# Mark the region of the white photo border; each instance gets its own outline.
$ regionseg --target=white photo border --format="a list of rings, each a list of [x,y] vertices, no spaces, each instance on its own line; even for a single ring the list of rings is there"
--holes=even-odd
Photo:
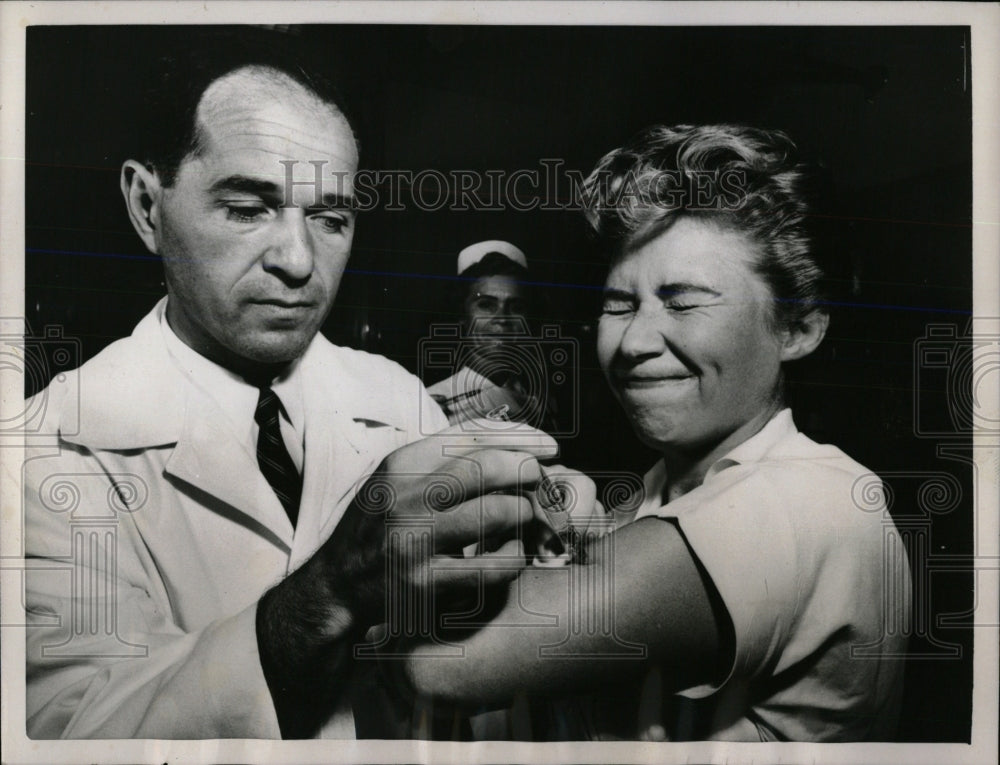
[[[516,24],[639,25],[969,25],[972,51],[974,317],[1000,329],[1000,199],[995,179],[1000,178],[1000,5],[969,3],[893,3],[817,2],[813,3],[521,2],[149,2],[7,2],[0,4],[0,192],[0,317],[24,317],[25,48],[27,26],[47,24],[239,24],[248,22],[292,24],[410,23],[431,24]],[[2,758],[5,763],[148,762],[358,763],[373,762],[473,763],[478,762],[611,762],[924,763],[928,764],[997,762],[998,670],[998,577],[1000,566],[997,463],[1000,452],[995,436],[976,439],[979,484],[976,488],[978,522],[972,739],[971,744],[763,744],[700,742],[679,744],[616,742],[564,743],[208,740],[33,741],[25,737],[23,630],[4,628],[2,638]],[[14,447],[0,452],[2,624],[16,624],[24,618],[21,588],[20,468],[23,455]],[[23,401],[23,382],[8,373],[1,377],[0,404],[9,413]],[[998,390],[987,391],[988,406],[997,406]]]

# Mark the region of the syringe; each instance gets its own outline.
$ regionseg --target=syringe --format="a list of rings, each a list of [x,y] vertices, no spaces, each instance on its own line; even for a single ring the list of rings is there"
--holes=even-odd
[[[533,561],[533,565],[544,567],[562,566],[572,562],[582,563],[584,559],[584,548],[577,532],[571,525],[563,491],[554,483],[543,465],[538,465],[541,476],[534,494],[535,517],[553,534],[546,543],[554,542],[553,549],[536,555]],[[486,419],[497,421],[510,421],[509,413],[510,409],[509,405],[505,404],[492,410],[485,415]]]

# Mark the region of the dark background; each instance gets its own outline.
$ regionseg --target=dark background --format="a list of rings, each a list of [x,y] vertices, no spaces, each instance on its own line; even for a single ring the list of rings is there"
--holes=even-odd
[[[789,394],[799,427],[816,440],[831,442],[885,477],[894,494],[892,511],[911,547],[917,605],[913,624],[902,735],[905,740],[968,741],[971,717],[971,629],[972,484],[969,463],[937,455],[939,445],[952,445],[968,456],[971,439],[948,385],[965,380],[968,344],[960,339],[971,313],[971,79],[968,28],[670,28],[347,26],[286,27],[275,34],[322,50],[347,92],[362,145],[362,165],[369,168],[540,170],[539,159],[556,158],[585,174],[603,154],[651,123],[738,122],[783,129],[825,170],[831,193],[821,217],[832,243],[852,269],[827,339],[817,357],[793,371]],[[60,327],[69,344],[49,336],[26,372],[27,393],[39,391],[65,360],[52,350],[66,345],[82,361],[130,330],[164,292],[159,264],[145,252],[128,221],[118,188],[118,174],[147,62],[160,52],[187,45],[195,31],[168,27],[30,27],[27,60],[26,303],[30,328]],[[603,264],[574,211],[420,212],[411,205],[404,212],[370,211],[359,220],[351,264],[324,332],[334,341],[382,353],[419,372],[418,344],[433,322],[448,318],[448,291],[458,249],[482,238],[507,238],[524,249],[546,303],[536,321],[552,324],[578,343],[577,393],[565,385],[557,391],[563,416],[580,421],[580,432],[562,439],[565,463],[604,475],[645,471],[655,457],[637,443],[602,381],[593,352],[593,330]],[[960,494],[936,503],[927,499],[926,482],[942,474],[958,482]],[[953,325],[954,336],[921,341],[935,324]],[[943,351],[921,366],[915,363],[931,347]]]

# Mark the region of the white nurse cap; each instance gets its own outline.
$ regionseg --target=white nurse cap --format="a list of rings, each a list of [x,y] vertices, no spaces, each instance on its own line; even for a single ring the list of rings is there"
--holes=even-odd
[[[483,259],[487,254],[494,253],[501,254],[527,270],[527,262],[525,254],[516,246],[508,242],[500,240],[488,240],[471,245],[463,249],[459,254],[457,264],[457,273],[460,274]]]

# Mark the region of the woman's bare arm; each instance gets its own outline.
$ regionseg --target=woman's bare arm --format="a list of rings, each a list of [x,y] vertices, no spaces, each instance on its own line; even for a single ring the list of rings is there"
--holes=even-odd
[[[437,634],[440,639],[461,645],[465,654],[457,658],[453,647],[428,643],[417,645],[405,663],[407,677],[417,691],[456,703],[484,704],[501,703],[522,691],[528,694],[556,694],[600,688],[638,675],[654,661],[660,664],[666,684],[678,688],[719,679],[731,660],[731,624],[709,579],[697,563],[675,525],[656,517],[633,523],[596,542],[587,565],[555,569],[527,569],[511,584],[505,604],[488,625],[472,631],[444,630]],[[530,614],[550,615],[545,625]],[[511,626],[531,620],[532,626]]]

